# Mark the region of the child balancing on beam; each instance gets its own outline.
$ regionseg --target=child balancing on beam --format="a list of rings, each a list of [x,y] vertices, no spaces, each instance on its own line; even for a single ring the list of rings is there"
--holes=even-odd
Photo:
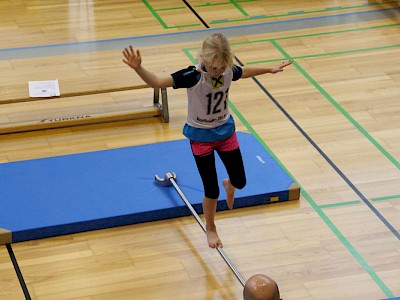
[[[231,82],[243,78],[248,78],[268,73],[275,74],[281,72],[293,62],[285,61],[272,68],[260,66],[236,66],[233,61],[234,57],[229,41],[222,33],[208,35],[204,40],[195,65],[166,76],[159,76],[148,70],[143,66],[140,51],[130,46],[123,50],[124,57],[123,62],[133,69],[147,85],[153,88],[162,88],[173,87],[174,89],[187,88],[188,104],[187,120],[182,133],[189,139],[192,152],[204,187],[203,210],[206,226],[206,234],[209,247],[214,248],[223,246],[216,229],[215,220],[216,211],[219,194],[219,188],[215,163],[215,152],[219,155],[227,171],[228,177],[222,180],[222,185],[225,190],[228,209],[233,209],[235,190],[243,188],[246,184],[246,177],[242,158],[235,130],[234,120],[229,111],[228,100],[228,95]]]

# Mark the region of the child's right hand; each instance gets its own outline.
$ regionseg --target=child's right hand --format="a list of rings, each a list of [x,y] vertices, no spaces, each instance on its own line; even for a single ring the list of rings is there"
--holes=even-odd
[[[123,59],[123,62],[135,70],[139,69],[141,65],[141,58],[140,51],[138,50],[136,50],[136,54],[132,46],[130,44],[129,48],[125,48],[123,51],[123,56],[124,54],[125,59]]]

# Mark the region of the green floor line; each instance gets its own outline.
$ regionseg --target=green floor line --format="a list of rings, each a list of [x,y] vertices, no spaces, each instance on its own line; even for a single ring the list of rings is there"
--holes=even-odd
[[[168,11],[179,10],[183,10],[187,8],[186,6],[182,6],[178,7],[171,7],[167,8],[153,9],[156,11]]]
[[[230,0],[230,2],[243,16],[247,17],[249,16],[247,12],[237,3],[238,2],[234,0]]]
[[[237,45],[243,45],[257,43],[262,43],[267,42],[284,40],[291,39],[297,39],[311,37],[315,37],[327,35],[333,35],[343,33],[348,33],[355,32],[372,30],[386,28],[395,27],[400,26],[400,23],[396,23],[392,24],[388,24],[375,26],[356,28],[339,30],[322,32],[306,34],[297,35],[281,37],[277,37],[264,39],[259,39],[250,41],[238,42],[231,42],[232,46]]]
[[[300,73],[320,92],[336,109],[366,137],[381,153],[399,169],[400,169],[400,163],[382,146],[378,142],[358,123],[352,118],[350,114],[341,107],[322,87],[306,72],[302,69],[298,63],[294,60],[293,64]],[[272,44],[281,52],[283,56],[287,59],[293,60],[293,58],[276,42],[272,40]]]
[[[285,171],[292,179],[292,180],[298,184],[301,189],[301,193],[314,210],[331,230],[362,267],[369,275],[379,287],[383,291],[387,297],[394,297],[394,295],[391,291],[381,279],[352,245],[345,237],[329,218],[316,203],[307,192],[297,181],[294,177],[288,170],[281,162],[272,151],[266,144],[252,127],[231,102],[229,102],[229,107],[241,121],[245,126],[248,130],[268,152],[274,159]]]
[[[194,5],[195,8],[207,7],[220,6],[224,5],[228,5],[233,4],[229,1],[227,2],[212,3],[208,3],[202,4]],[[259,2],[263,0],[241,0],[243,1],[238,0],[237,3],[244,3],[255,2]]]
[[[147,0],[142,0],[142,1],[147,8],[156,19],[162,26],[165,29],[169,28],[168,27],[167,25],[159,15],[148,2]]]
[[[395,199],[400,200],[400,195],[391,195],[393,196],[390,196],[380,197],[370,199],[373,201],[382,201],[391,200]]]
[[[329,204],[319,205],[319,208],[323,209],[328,208],[334,207],[338,207],[350,205],[355,205],[360,203],[362,202],[358,200],[354,200],[354,201],[341,202],[333,203]],[[369,200],[376,202],[394,200],[400,200],[400,195],[392,195],[390,196],[386,196],[382,197],[372,198]]]
[[[239,45],[243,45],[263,43],[271,43],[276,42],[282,40],[294,39],[298,39],[310,37],[315,37],[327,35],[331,35],[343,33],[355,32],[369,30],[379,29],[392,27],[396,26],[400,26],[400,23],[391,24],[376,26],[343,30],[332,31],[326,32],[309,34],[299,35],[284,37],[272,38],[249,41],[241,42],[236,42],[232,43],[232,46]],[[317,54],[308,55],[293,57],[293,59],[311,58],[321,56],[337,55],[344,54],[360,52],[369,51],[374,51],[378,50],[394,48],[398,48],[400,45],[396,44],[397,45],[391,45],[385,46],[351,50],[334,52]],[[265,63],[274,62],[282,60],[282,58],[275,59],[261,60],[256,61],[246,62],[246,64],[258,64]]]
[[[185,48],[187,49],[182,49],[182,50],[184,53],[189,59],[193,64],[196,64],[196,59],[191,55],[190,50],[191,49]]]
[[[257,20],[262,19],[267,19],[281,17],[287,17],[295,15],[303,15],[317,13],[336,11],[352,9],[362,8],[370,6],[386,6],[389,4],[397,4],[397,1],[389,1],[391,2],[379,3],[370,3],[359,5],[346,7],[342,6],[335,7],[322,9],[320,10],[302,11],[291,13],[263,16],[256,16]],[[230,23],[235,22],[242,22],[256,19],[250,16],[240,5],[239,3],[246,2],[254,2],[260,0],[253,0],[241,1],[229,0],[228,2],[214,3],[209,3],[198,5],[193,6],[196,7],[206,7],[226,5],[233,5],[245,18],[234,19],[230,20],[219,20],[211,21],[210,24]],[[189,24],[174,26],[168,26],[157,12],[160,11],[167,11],[184,9],[186,7],[170,7],[166,8],[154,9],[151,5],[147,0],[141,0],[149,10],[158,21],[162,25],[164,29],[179,28],[198,26],[202,24]]]
[[[195,8],[201,8],[208,7],[221,6],[228,5],[231,3],[229,2],[222,2],[218,3],[209,3],[194,5]]]
[[[290,57],[295,60],[301,59],[312,58],[324,57],[326,56],[343,55],[357,53],[372,51],[376,51],[389,49],[398,48],[400,47],[400,44],[396,44],[394,45],[390,45],[377,47],[358,49],[347,50],[334,52],[321,53],[306,55],[300,56],[296,56]],[[271,62],[278,61],[282,60],[282,57],[277,59],[260,60],[256,61],[246,62],[246,64],[259,64]]]
[[[377,7],[382,6],[386,6],[389,4],[397,4],[396,0],[391,2],[379,3],[371,3],[359,5],[351,6],[341,6],[335,7],[316,10],[304,11],[298,11],[289,13],[273,15],[268,15],[260,17],[258,18],[261,19],[268,19],[284,17],[289,17],[293,16],[306,15],[320,13],[336,11],[344,11],[346,10],[364,8],[369,6],[373,6]],[[237,22],[243,22],[251,20],[253,20],[253,18],[249,17],[251,18],[239,18],[235,19],[219,20],[211,21],[210,24],[232,23]]]
[[[391,291],[374,271],[364,259],[345,237],[316,203],[278,158],[275,154],[266,144],[261,138],[258,134],[244,117],[234,105],[230,100],[229,103],[229,108],[248,130],[266,150],[273,158],[301,189],[301,193],[314,210],[341,242],[356,260],[369,275],[384,293],[385,293],[386,297],[394,297],[394,295]],[[190,53],[188,49],[182,49],[192,63],[195,63],[195,59]]]
[[[330,52],[326,53],[307,55],[294,57],[292,58],[297,59],[314,58],[328,56],[341,55],[348,54],[365,52],[372,51],[376,51],[389,49],[396,48],[400,47],[400,44],[394,44],[396,45],[391,45],[376,47],[360,49],[355,49],[344,51]]]
[[[164,29],[184,28],[189,27],[193,27],[202,25],[200,23],[188,24],[172,26],[168,26],[164,21],[162,17],[159,15],[157,11],[163,11],[175,9],[180,9],[180,7],[171,8],[159,9],[157,10],[152,7],[148,2],[147,0],[142,0],[142,1],[151,13],[161,25]]]
[[[192,27],[196,27],[201,25],[203,24],[198,23],[195,23],[191,24],[178,25],[174,26],[167,26],[166,30],[167,29],[182,28]]]
[[[396,23],[392,24],[389,24],[373,26],[357,28],[339,30],[323,32],[318,33],[304,34],[291,36],[281,37],[270,39],[265,39],[265,41],[276,40],[274,41],[282,40],[298,38],[310,37],[328,35],[338,34],[343,33],[347,33],[354,32],[371,30],[378,29],[393,27],[400,26],[400,23]],[[261,41],[263,40],[258,40]]]
[[[228,2],[212,3],[208,3],[196,5],[193,7],[198,8],[209,7],[227,5],[232,5],[239,10],[241,14],[247,17],[248,15],[246,11],[239,5],[240,2],[244,2],[242,1],[229,0]],[[261,0],[254,0],[250,1],[245,1],[248,2],[252,2],[259,1]]]
[[[354,201],[341,202],[333,203],[329,204],[319,205],[319,208],[323,209],[328,208],[334,207],[338,207],[350,205],[353,205],[361,203],[362,202],[358,200],[354,200]],[[389,196],[379,197],[375,198],[371,198],[370,200],[376,202],[394,200],[400,200],[400,195],[391,195]]]

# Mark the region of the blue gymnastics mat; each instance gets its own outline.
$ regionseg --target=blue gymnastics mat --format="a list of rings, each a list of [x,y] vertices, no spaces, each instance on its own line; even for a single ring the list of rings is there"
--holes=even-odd
[[[66,234],[190,215],[189,211],[174,187],[160,187],[153,181],[156,174],[163,178],[166,172],[176,172],[177,182],[180,188],[196,210],[200,213],[203,194],[202,184],[187,139],[175,141],[47,158],[0,164],[0,245]],[[235,208],[258,205],[274,202],[299,199],[300,190],[290,177],[258,142],[251,134],[238,133],[248,182],[245,188],[236,192]],[[227,209],[224,190],[221,185],[221,195],[218,204],[218,211]],[[227,176],[221,161],[216,157],[220,182]]]

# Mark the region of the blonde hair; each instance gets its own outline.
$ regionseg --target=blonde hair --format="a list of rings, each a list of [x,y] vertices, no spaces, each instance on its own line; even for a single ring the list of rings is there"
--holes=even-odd
[[[226,63],[228,68],[232,68],[233,64],[233,55],[230,44],[227,38],[223,34],[219,33],[215,33],[206,37],[203,41],[202,49],[200,51],[198,55],[197,60],[200,64],[206,62],[212,64],[215,62],[219,62]]]

